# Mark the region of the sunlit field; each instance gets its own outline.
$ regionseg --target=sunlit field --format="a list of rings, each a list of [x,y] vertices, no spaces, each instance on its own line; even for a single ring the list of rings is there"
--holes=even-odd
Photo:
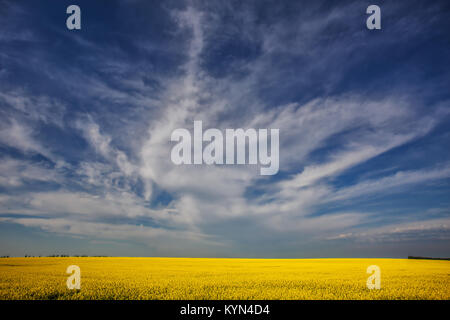
[[[217,259],[180,258],[0,258],[0,299],[207,299],[446,299],[450,299],[450,261],[391,259]],[[78,265],[81,270],[81,290],[68,290],[66,283],[68,276],[65,271],[69,265]],[[369,290],[365,284],[369,275],[365,272],[369,265],[378,265],[381,270],[381,289]]]

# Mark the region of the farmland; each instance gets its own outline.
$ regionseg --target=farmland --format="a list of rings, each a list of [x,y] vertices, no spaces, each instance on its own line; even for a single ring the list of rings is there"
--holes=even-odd
[[[139,258],[87,257],[79,258],[66,257],[62,258],[0,258],[0,300],[19,299],[446,299],[450,299],[450,261],[391,259],[224,259],[190,258]],[[365,282],[369,276],[366,272],[368,265],[378,265],[381,270],[381,289],[368,290]],[[66,281],[69,276],[66,272],[68,265],[78,265],[81,270],[81,290],[71,290],[67,288]]]

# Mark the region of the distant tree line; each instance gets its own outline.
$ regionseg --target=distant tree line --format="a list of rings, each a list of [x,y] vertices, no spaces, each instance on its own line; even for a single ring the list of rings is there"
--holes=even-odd
[[[109,257],[105,255],[91,255],[93,256],[85,255],[74,255],[60,254],[56,254],[44,256],[38,255],[28,255],[28,254],[23,257],[28,258],[32,258],[51,257],[62,257],[60,258],[69,257]],[[10,256],[8,255],[2,255],[4,256],[0,256],[0,258],[10,258]]]
[[[435,258],[429,257],[413,256],[408,256],[408,259],[418,259],[433,260],[450,260],[450,258]]]

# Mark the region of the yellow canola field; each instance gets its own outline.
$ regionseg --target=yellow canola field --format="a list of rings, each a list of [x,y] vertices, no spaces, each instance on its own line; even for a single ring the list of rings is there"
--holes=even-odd
[[[237,259],[169,258],[90,258],[0,258],[0,299],[207,299],[412,299],[450,299],[450,261],[391,259]],[[65,271],[69,265],[78,265],[81,270],[81,290],[68,290],[66,283],[68,276]],[[381,290],[367,290],[366,281],[370,275],[365,272],[369,265],[378,265],[381,270]]]

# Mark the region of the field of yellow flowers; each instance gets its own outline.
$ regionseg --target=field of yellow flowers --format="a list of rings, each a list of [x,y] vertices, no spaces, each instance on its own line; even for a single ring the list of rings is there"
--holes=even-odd
[[[96,258],[92,257],[80,258],[0,258],[0,299],[193,299],[443,299],[448,300],[450,296],[450,261],[391,259],[211,259],[189,258]],[[66,281],[69,276],[66,272],[68,265],[78,265],[81,271],[81,290],[71,290],[67,288]],[[366,272],[368,265],[377,265],[381,270],[381,289],[368,290],[365,282],[369,276]]]

